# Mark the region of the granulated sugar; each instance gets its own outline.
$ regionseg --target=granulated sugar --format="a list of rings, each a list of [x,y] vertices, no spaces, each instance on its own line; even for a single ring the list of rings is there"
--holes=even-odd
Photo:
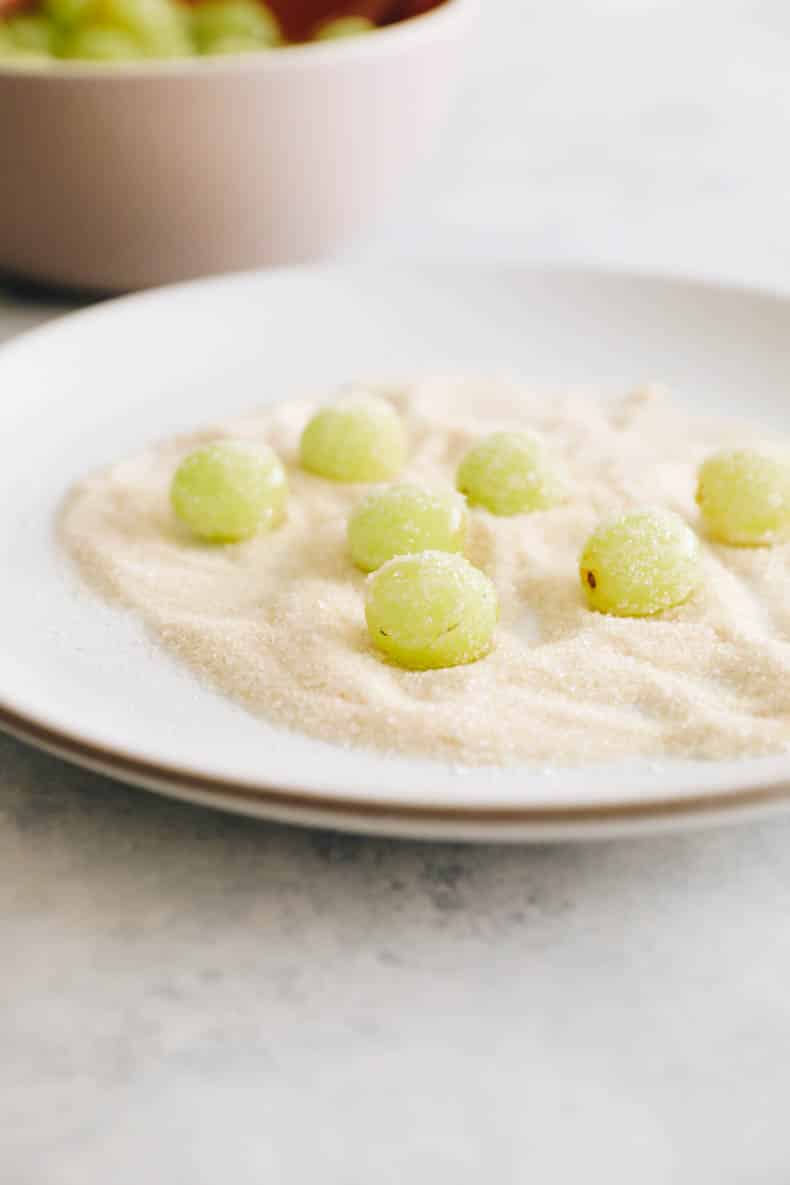
[[[652,619],[616,619],[587,609],[576,570],[582,544],[601,517],[640,505],[665,505],[698,527],[694,493],[696,467],[710,450],[725,444],[759,441],[759,434],[731,421],[688,418],[661,396],[643,391],[604,405],[584,398],[544,399],[507,385],[433,380],[388,395],[403,414],[410,438],[411,460],[402,479],[439,487],[451,485],[458,460],[473,441],[494,429],[528,428],[543,434],[572,479],[568,502],[549,511],[506,519],[472,510],[468,557],[493,579],[502,606],[496,649],[489,657],[468,667],[413,673],[385,664],[369,646],[363,615],[363,576],[348,559],[345,534],[348,512],[370,487],[335,484],[299,471],[296,458],[300,431],[316,405],[289,403],[179,439],[83,481],[68,499],[61,521],[62,539],[91,586],[138,613],[158,640],[207,680],[259,716],[325,739],[470,764],[534,761],[550,765],[633,756],[718,758],[773,753],[790,748],[790,547],[740,550],[704,543],[704,586],[687,604]],[[289,467],[290,495],[286,525],[245,544],[218,548],[197,543],[175,521],[168,503],[169,480],[179,459],[195,445],[220,436],[255,438],[271,444]]]

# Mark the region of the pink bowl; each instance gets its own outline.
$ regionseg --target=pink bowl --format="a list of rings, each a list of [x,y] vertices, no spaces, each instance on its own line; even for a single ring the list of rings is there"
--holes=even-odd
[[[36,73],[7,64],[0,65],[0,269],[46,282],[99,290],[126,290],[217,272],[306,261],[321,256],[348,239],[378,212],[395,187],[427,150],[448,108],[476,0],[448,0],[427,14],[352,40],[299,46],[239,57],[101,66],[60,63]]]

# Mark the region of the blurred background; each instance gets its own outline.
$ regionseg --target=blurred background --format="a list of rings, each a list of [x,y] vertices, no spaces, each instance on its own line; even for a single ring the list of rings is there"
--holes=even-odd
[[[790,278],[790,237],[786,232],[790,164],[785,142],[790,105],[790,6],[778,0],[561,0],[485,0],[464,91],[431,167],[387,224],[385,238],[403,248],[490,251],[567,261],[579,259],[615,267],[635,267],[784,285]]]
[[[593,263],[783,285],[790,274],[790,246],[784,223],[790,169],[783,140],[790,108],[790,6],[778,0],[551,0],[482,0],[460,95],[426,165],[402,190],[398,183],[384,212],[349,249],[354,255],[473,254]],[[429,123],[436,95],[414,89],[430,70],[429,59],[410,76],[375,65],[378,112],[366,121],[358,113],[371,101],[365,89],[338,101],[351,130],[346,136],[322,113],[321,85],[273,93],[243,89],[218,92],[197,81],[193,88],[115,90],[130,150],[121,138],[84,148],[108,129],[85,112],[60,165],[60,181],[69,188],[74,154],[86,148],[82,171],[95,171],[98,185],[109,185],[118,170],[105,162],[117,150],[119,167],[159,136],[148,153],[153,163],[148,192],[143,181],[147,164],[117,182],[121,195],[136,190],[137,209],[149,193],[160,206],[179,185],[167,184],[167,169],[177,169],[173,137],[190,144],[189,113],[201,102],[206,108],[191,121],[199,127],[213,116],[217,132],[197,146],[216,157],[217,177],[246,172],[253,216],[286,199],[266,181],[282,170],[275,143],[296,136],[305,179],[313,170],[336,170],[336,185],[319,187],[328,206],[354,202],[365,215],[377,201],[362,195],[361,181],[375,189],[369,161],[404,155],[416,129],[397,116],[397,106],[422,103]],[[94,182],[74,185],[74,201],[47,205],[58,184],[20,179],[34,145],[47,142],[46,165],[58,152],[61,93],[40,87],[9,89],[0,92],[0,171],[7,174],[4,220],[0,222],[0,264],[15,259],[14,236],[35,239],[49,225],[53,245],[40,244],[40,270],[46,272],[83,200],[90,200]],[[100,199],[86,224],[84,252],[89,255],[107,204]],[[225,226],[251,218],[236,183],[237,204]],[[300,137],[289,125],[295,105],[304,105]],[[211,186],[207,161],[188,175]],[[233,266],[252,266],[249,250],[238,249]],[[113,217],[128,215],[133,203],[119,199]],[[25,232],[10,225],[27,208]],[[367,12],[385,0],[356,0]],[[238,141],[237,157],[217,155]],[[137,237],[137,224],[129,223],[130,252]],[[168,244],[172,227],[163,229],[157,243]],[[369,149],[358,158],[348,140]],[[46,218],[32,211],[40,196]],[[402,0],[413,9],[428,0]],[[65,274],[81,275],[79,261]],[[137,107],[148,103],[156,118]],[[252,146],[243,141],[257,127]],[[291,245],[278,258],[293,258]],[[103,109],[111,91],[100,94]]]

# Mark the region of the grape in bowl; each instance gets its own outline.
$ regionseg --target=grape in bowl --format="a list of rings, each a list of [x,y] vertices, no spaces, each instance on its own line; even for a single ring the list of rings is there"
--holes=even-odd
[[[9,57],[0,61],[0,268],[14,274],[59,285],[102,291],[122,291],[213,273],[314,260],[345,243],[379,212],[428,149],[450,105],[476,0],[446,0],[424,14],[363,35],[335,38],[255,52],[95,62],[54,59],[31,69]]]

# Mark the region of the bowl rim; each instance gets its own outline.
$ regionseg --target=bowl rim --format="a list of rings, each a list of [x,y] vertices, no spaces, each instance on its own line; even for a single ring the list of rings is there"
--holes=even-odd
[[[59,59],[48,60],[43,66],[17,63],[12,59],[0,60],[0,82],[9,79],[29,81],[33,85],[68,82],[88,82],[137,79],[151,81],[164,78],[191,77],[199,75],[225,77],[229,75],[272,74],[295,69],[309,69],[314,66],[339,67],[352,62],[387,57],[411,46],[429,41],[467,22],[478,8],[479,0],[442,0],[437,6],[425,12],[377,29],[371,33],[334,41],[304,42],[280,46],[273,50],[224,55],[212,55],[167,59],[135,59],[128,62],[93,62]]]

